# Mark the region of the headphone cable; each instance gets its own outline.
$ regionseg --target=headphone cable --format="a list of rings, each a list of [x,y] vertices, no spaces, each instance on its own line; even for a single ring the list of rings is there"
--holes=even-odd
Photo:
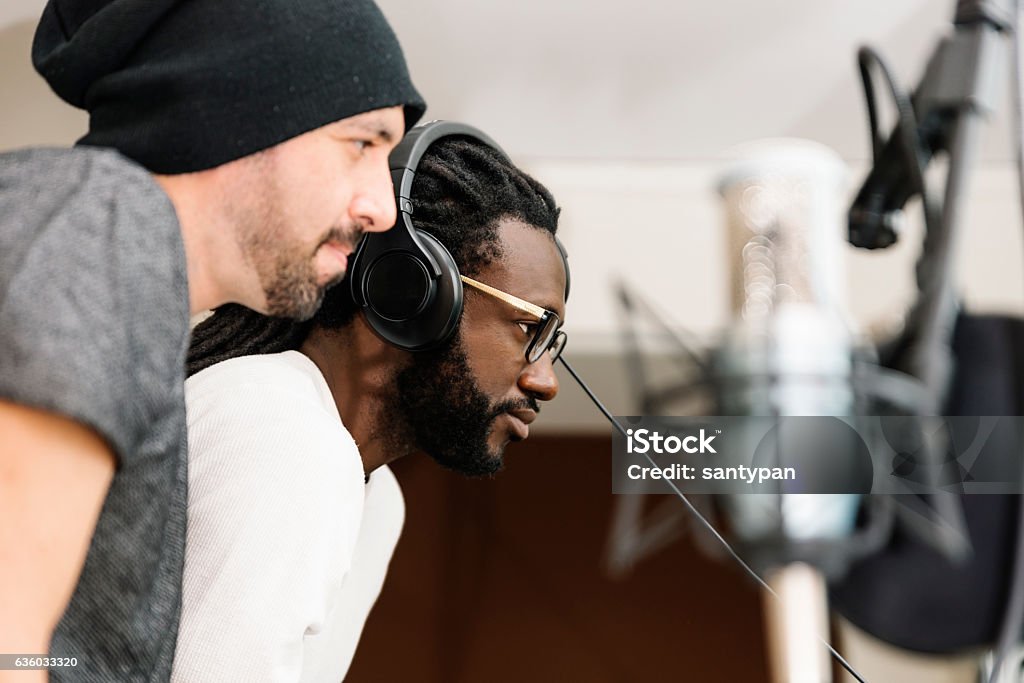
[[[739,555],[726,540],[714,527],[696,508],[678,488],[672,480],[664,480],[688,509],[698,520],[721,544],[738,564],[761,586],[775,599],[782,602],[779,596]],[[560,355],[558,359],[591,400],[621,435],[628,438],[625,430],[617,420],[611,414],[566,360],[564,355]],[[839,664],[860,683],[867,683],[853,668],[832,646],[828,641],[819,636],[819,638]],[[658,467],[649,454],[643,453],[644,458],[653,466]]]

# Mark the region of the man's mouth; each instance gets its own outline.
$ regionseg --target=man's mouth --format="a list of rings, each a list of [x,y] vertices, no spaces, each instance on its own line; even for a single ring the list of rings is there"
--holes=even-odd
[[[536,419],[536,413],[532,410],[521,410],[507,411],[503,414],[508,416],[511,426],[512,435],[516,441],[526,440],[529,435],[529,425]]]
[[[326,248],[339,259],[344,267],[347,267],[347,259],[355,250],[355,246],[359,241],[363,234],[361,228],[354,226],[349,227],[336,227],[327,233],[318,248]]]
[[[337,241],[332,240],[325,242],[323,246],[336,254],[343,265],[347,266],[347,262],[348,258],[354,251],[353,247],[349,244]]]
[[[347,270],[349,256],[353,253],[354,249],[349,243],[333,240],[329,240],[322,243],[320,250],[325,251],[331,258],[337,262],[337,266],[330,269],[326,279],[330,282],[336,282],[343,278]]]

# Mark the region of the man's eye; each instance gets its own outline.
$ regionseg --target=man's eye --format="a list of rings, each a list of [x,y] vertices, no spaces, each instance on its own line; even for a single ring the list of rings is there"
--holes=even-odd
[[[353,142],[360,153],[365,152],[373,144],[367,140],[353,140]]]
[[[516,323],[526,336],[530,336],[536,328],[538,326],[534,323],[524,322],[521,321]]]

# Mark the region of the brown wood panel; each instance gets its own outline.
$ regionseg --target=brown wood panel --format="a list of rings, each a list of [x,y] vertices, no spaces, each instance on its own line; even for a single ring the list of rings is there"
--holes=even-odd
[[[443,470],[421,455],[394,464],[406,498],[408,519],[382,594],[368,622],[347,680],[353,683],[407,681],[429,683],[586,681],[593,683],[648,681],[766,682],[758,594],[737,569],[703,556],[689,540],[680,541],[640,564],[626,579],[612,580],[603,572],[602,559],[612,507],[609,439],[594,437],[539,437],[509,448],[506,470],[493,480],[469,480]]]

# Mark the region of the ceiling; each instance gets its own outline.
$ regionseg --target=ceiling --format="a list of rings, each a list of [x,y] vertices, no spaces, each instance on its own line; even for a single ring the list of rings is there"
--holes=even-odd
[[[949,29],[955,0],[871,0],[863,3],[846,0],[720,0],[716,2],[645,0],[611,3],[582,0],[378,0],[400,37],[415,81],[430,104],[429,118],[462,118],[492,133],[514,156],[542,158],[698,161],[720,158],[724,149],[746,140],[771,136],[804,136],[834,147],[846,160],[863,160],[867,154],[867,126],[855,65],[855,47],[866,42],[881,48],[906,86],[914,85],[937,38]],[[10,40],[20,32],[25,45],[44,3],[40,0],[10,0],[0,6],[0,30],[0,38]],[[1004,96],[1000,110],[981,141],[984,160],[1001,161],[1013,158],[1006,112],[1010,101]]]

